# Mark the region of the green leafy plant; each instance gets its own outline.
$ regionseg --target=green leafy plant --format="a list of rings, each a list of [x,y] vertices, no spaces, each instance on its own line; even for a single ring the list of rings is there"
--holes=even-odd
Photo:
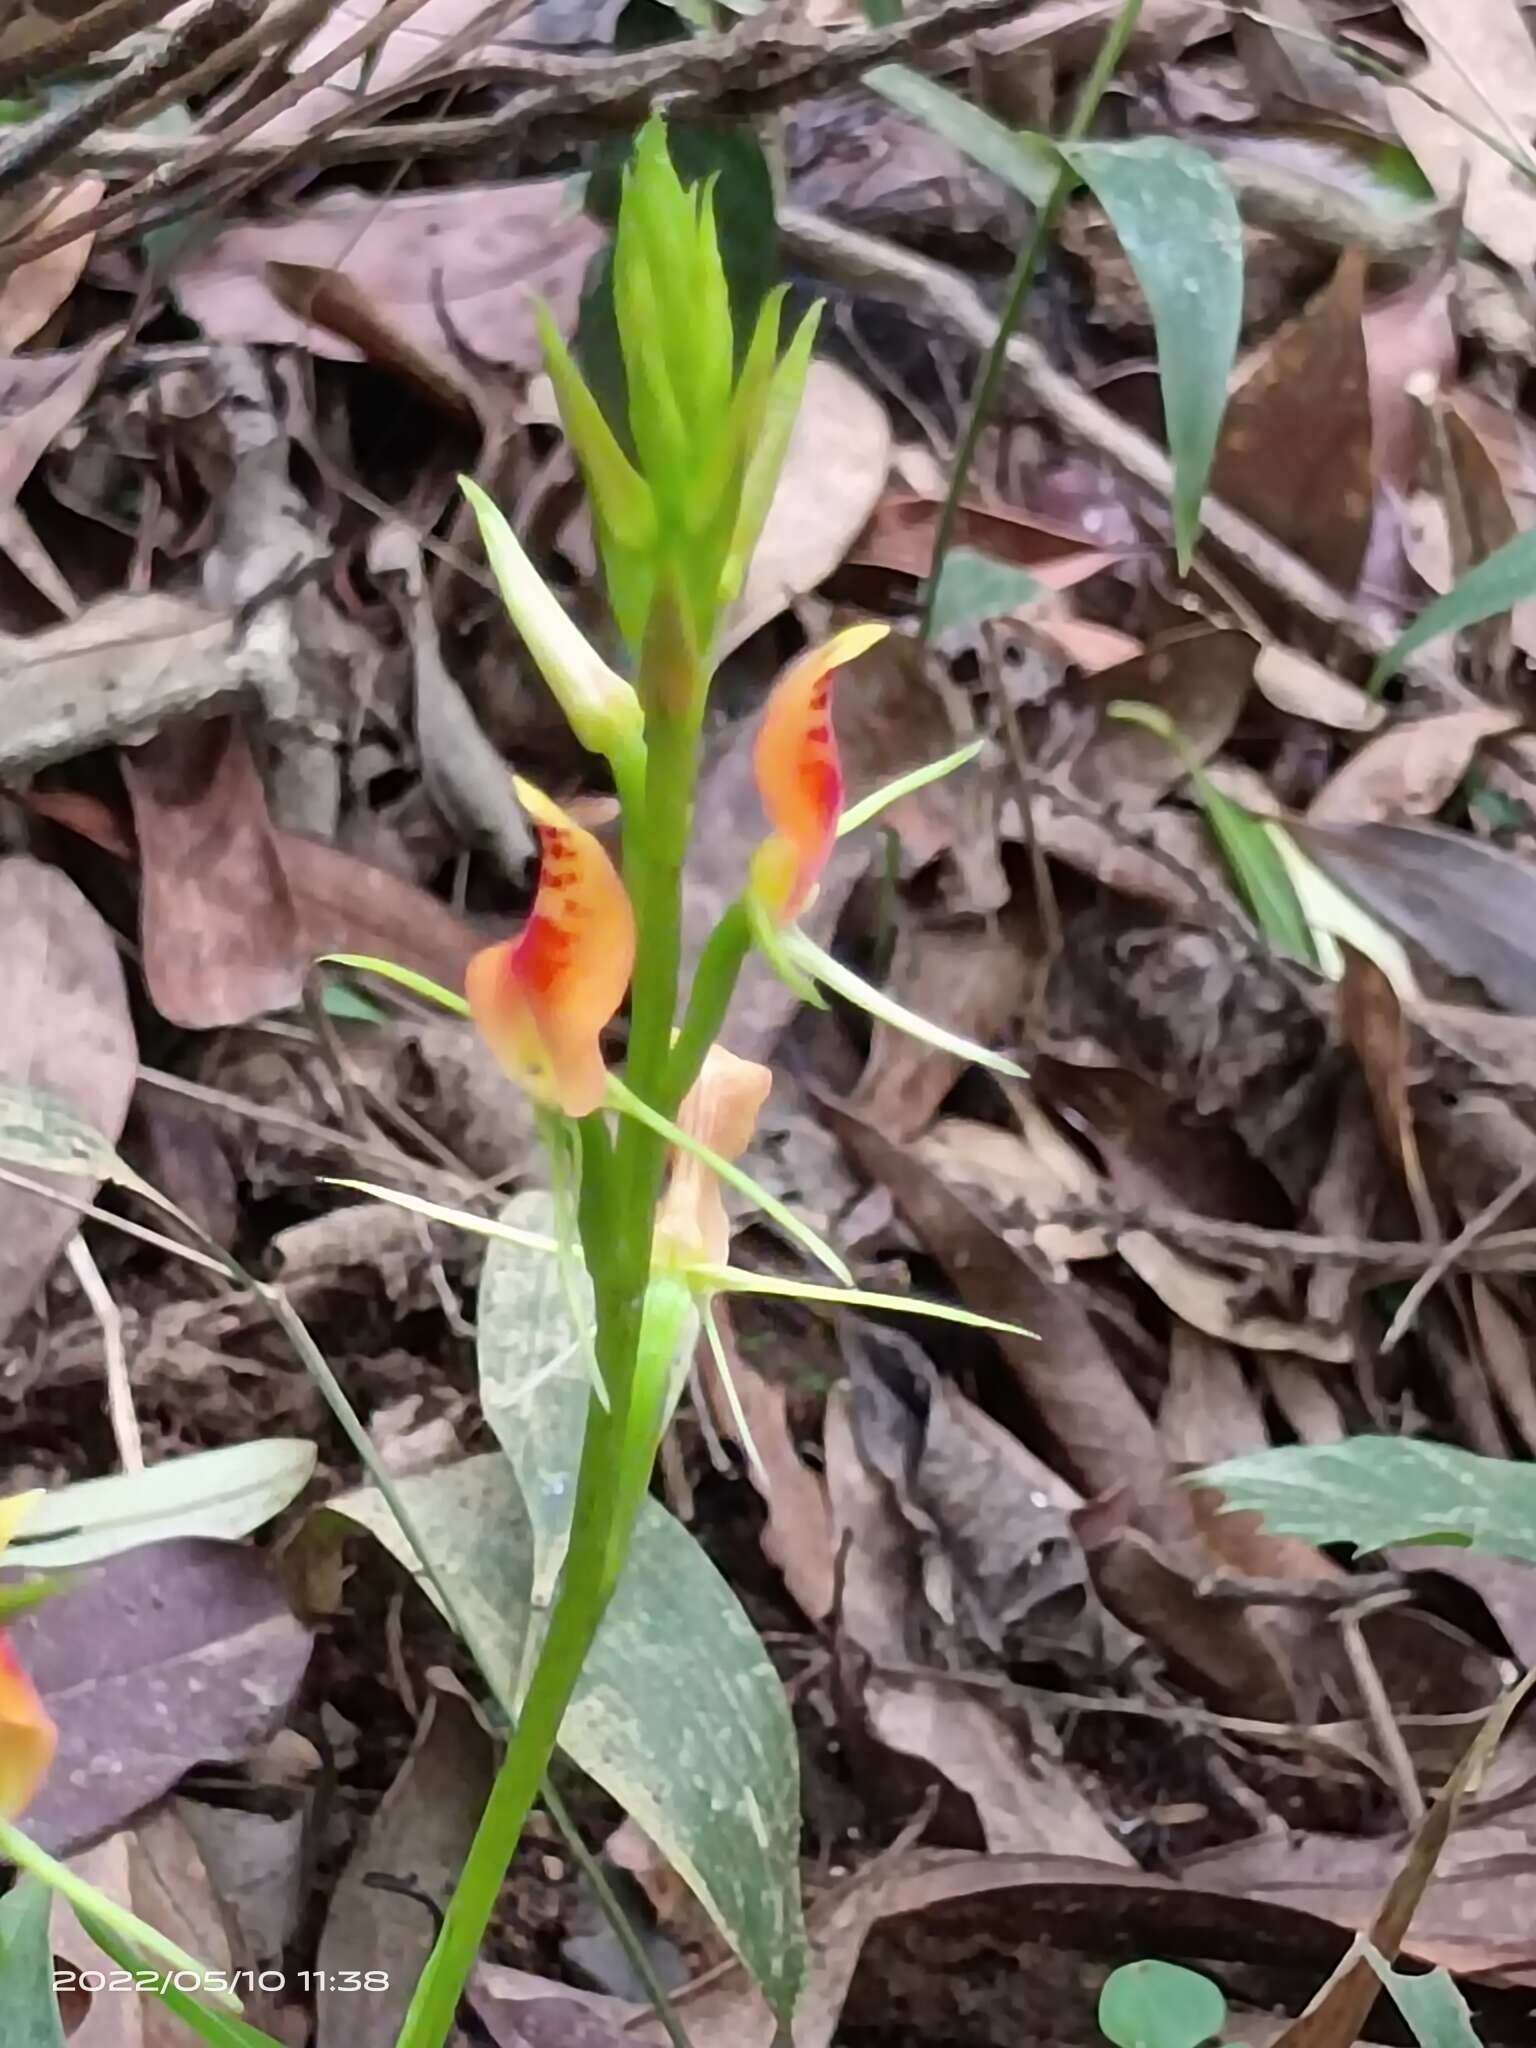
[[[318,1535],[366,1532],[414,1574],[471,1648],[507,1730],[502,1764],[399,2036],[400,2048],[442,2048],[529,1812],[542,1795],[556,1743],[622,1799],[687,1877],[787,2027],[803,1976],[795,1741],[781,1686],[741,1608],[687,1532],[648,1496],[653,1464],[701,1332],[725,1364],[713,1317],[720,1294],[763,1291],[1009,1329],[958,1307],[859,1291],[839,1254],[738,1165],[772,1077],[718,1043],[738,973],[754,949],[809,1002],[834,994],[934,1044],[1011,1075],[1013,1062],[917,1018],[812,941],[801,922],[838,837],[896,797],[972,758],[965,747],[846,814],[831,703],[835,676],[889,630],[856,624],[792,662],[768,698],[753,758],[769,829],[685,988],[681,971],[681,881],[716,643],[768,510],[798,408],[818,312],[783,334],[783,291],[766,293],[741,325],[717,235],[711,185],[684,183],[659,119],[643,130],[621,184],[612,258],[613,309],[624,380],[621,433],[546,317],[544,348],[568,438],[583,471],[615,622],[633,675],[620,673],[578,632],[489,498],[465,485],[511,618],[579,741],[608,761],[622,810],[620,859],[539,788],[517,784],[542,852],[536,899],[520,931],[471,960],[461,994],[375,958],[343,963],[471,1017],[510,1080],[527,1094],[547,1148],[550,1196],[493,1218],[367,1189],[493,1239],[481,1309],[481,1392],[502,1450],[407,1485],[391,1481],[310,1336],[278,1288],[256,1283],[362,1456],[374,1483],[329,1506]],[[0,1155],[15,1166],[115,1182],[157,1206],[167,1229],[139,1233],[230,1275],[240,1271],[60,1103],[0,1090]],[[49,1859],[7,1820],[0,1849],[63,1895],[122,1954],[196,1967]],[[772,1278],[733,1266],[722,1188],[753,1204],[823,1276]],[[221,2048],[262,2038],[197,1976],[164,1987],[186,2025]],[[215,1510],[175,1473],[138,1492],[139,1521]],[[271,1451],[230,1475],[245,1513],[295,1476]],[[46,1533],[57,1555],[102,1541],[100,1511]],[[611,1066],[604,1034],[627,1005],[624,1061]]]
[[[1155,137],[1115,144],[1087,140],[1089,127],[1139,18],[1141,0],[1124,0],[1101,45],[1062,140],[1013,130],[939,82],[900,64],[877,67],[865,81],[1021,193],[1036,210],[1035,223],[1017,258],[995,340],[979,374],[935,537],[924,624],[928,637],[955,622],[955,591],[947,572],[961,504],[981,435],[1001,387],[1008,348],[1062,210],[1077,187],[1086,186],[1104,209],[1145,294],[1155,329],[1168,441],[1174,472],[1173,533],[1180,568],[1192,558],[1240,332],[1243,282],[1243,234],[1235,200],[1219,169],[1204,152],[1182,141]],[[1028,598],[1000,591],[1010,609]]]

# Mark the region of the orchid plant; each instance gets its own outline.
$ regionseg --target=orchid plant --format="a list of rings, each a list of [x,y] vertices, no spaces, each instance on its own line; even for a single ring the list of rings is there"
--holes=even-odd
[[[770,692],[752,756],[767,831],[684,986],[681,899],[704,717],[723,617],[740,590],[786,454],[818,322],[813,308],[781,347],[785,293],[770,294],[745,335],[736,332],[709,187],[684,187],[659,118],[643,129],[624,179],[614,250],[613,289],[627,388],[627,418],[610,421],[546,315],[542,341],[566,432],[584,475],[612,610],[632,680],[588,642],[545,584],[500,511],[474,483],[464,483],[512,623],[581,744],[608,761],[620,806],[620,857],[547,792],[517,781],[541,854],[536,892],[522,928],[472,959],[461,993],[370,956],[336,956],[471,1018],[504,1072],[532,1103],[548,1155],[555,1229],[546,1235],[365,1182],[343,1184],[559,1262],[587,1354],[590,1385],[568,1548],[494,1787],[399,2036],[399,2048],[442,2048],[596,1634],[621,1578],[656,1456],[702,1331],[730,1388],[714,1304],[732,1293],[766,1293],[1008,1329],[958,1306],[860,1290],[837,1252],[739,1165],[772,1082],[767,1069],[732,1055],[721,1039],[740,970],[754,949],[804,1001],[824,1004],[826,990],[933,1044],[1009,1075],[1013,1062],[929,1024],[861,980],[801,928],[839,836],[976,753],[968,746],[848,808],[834,724],[838,679],[890,630],[878,622],[853,624],[794,660]],[[47,1761],[46,1718],[22,1680],[0,1662],[0,1803],[18,1811]],[[723,1187],[757,1207],[827,1278],[772,1278],[732,1263]],[[0,1850],[36,1870],[40,1853],[11,1831]],[[607,1042],[628,1002],[621,1067]],[[147,1930],[118,1927],[129,1948],[145,1951]],[[204,2038],[244,2042],[266,2038],[241,2029]]]

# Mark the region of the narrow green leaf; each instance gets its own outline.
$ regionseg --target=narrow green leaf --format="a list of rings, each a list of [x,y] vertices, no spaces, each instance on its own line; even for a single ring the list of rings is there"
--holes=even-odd
[[[986,741],[979,738],[932,762],[925,764],[886,784],[846,810],[839,820],[838,833],[840,837],[860,828],[893,804],[965,766],[979,755]]]
[[[1159,136],[1119,143],[1082,142],[1062,145],[1061,154],[1103,206],[1148,302],[1155,330],[1169,449],[1175,473],[1173,512],[1176,548],[1181,568],[1187,571],[1199,529],[1200,509],[1217,443],[1240,332],[1245,246],[1241,221],[1230,185],[1207,154],[1189,144]]]
[[[691,1270],[691,1277],[698,1285],[719,1292],[763,1295],[903,1314],[1029,1338],[1036,1334],[1019,1325],[987,1316],[947,1303],[856,1288],[837,1288],[752,1272],[732,1265],[700,1266]]]
[[[554,1236],[531,1231],[472,1212],[432,1201],[407,1192],[371,1182],[338,1177],[320,1177],[320,1184],[343,1188],[362,1193],[411,1213],[489,1238],[499,1239],[532,1251],[553,1254],[559,1249]]]
[[[940,1050],[1013,1078],[1026,1078],[1025,1070],[1011,1059],[941,1027],[893,1000],[832,956],[795,927],[782,934],[785,952],[798,969],[878,1020]]]
[[[1520,533],[1465,572],[1448,592],[1426,607],[1377,662],[1367,687],[1374,695],[1413,653],[1442,635],[1458,633],[1506,612],[1536,592],[1536,529]]]
[[[172,1458],[141,1471],[74,1483],[50,1492],[39,1502],[9,1548],[6,1561],[31,1568],[64,1569],[90,1563],[147,1543],[192,1536],[234,1540],[250,1534],[280,1513],[300,1494],[314,1472],[318,1453],[313,1443],[276,1437]]]
[[[1226,2000],[1217,1986],[1190,1970],[1150,1959],[1116,1969],[1104,1985],[1098,2011],[1098,2026],[1115,2048],[1201,2048],[1219,2034],[1226,2021]]]
[[[694,1539],[655,1500],[644,1500],[628,1560],[562,1728],[561,1749],[631,1814],[690,1885],[781,2015],[791,2011],[804,1973],[804,1936],[798,1881],[799,1793],[795,1735],[782,1686],[742,1608]],[[485,1676],[502,1699],[519,1697],[529,1619],[532,1552],[518,1482],[499,1451],[398,1485],[492,1666]],[[380,1496],[370,1489],[342,1497],[318,1512],[364,1528],[420,1579],[409,1546]]]
[[[1045,586],[1027,571],[967,546],[951,547],[942,564],[932,607],[930,630],[934,636],[1013,612],[1046,594]]]
[[[77,1915],[87,1935],[122,1969],[136,1971],[152,1968],[156,1973],[153,1993],[185,2026],[210,2048],[283,2048],[274,2038],[238,2016],[206,2007],[174,1978],[193,1974],[168,1972],[147,1963],[116,1931],[96,1916],[77,1908]]]
[[[1404,1973],[1392,1967],[1374,1947],[1366,1946],[1366,1959],[1400,2010],[1420,2048],[1482,2048],[1469,2007],[1453,1980],[1442,1967],[1427,1973]]]
[[[1056,149],[1042,138],[1015,131],[931,77],[902,64],[888,64],[868,70],[863,81],[905,112],[915,115],[936,134],[1022,194],[1034,206],[1043,206],[1051,195],[1059,170]]]
[[[54,1987],[54,1955],[50,1933],[51,1893],[39,1879],[26,1875],[0,1901],[0,2012],[4,2017],[5,2048],[65,2048],[66,2040]]]
[[[1282,1447],[1225,1461],[1195,1475],[1193,1483],[1220,1490],[1229,1509],[1256,1511],[1274,1533],[1297,1536],[1316,1544],[1346,1544],[1366,1552],[1406,1543],[1451,1544],[1536,1563],[1536,1468],[1432,1442],[1399,1437],[1362,1436],[1327,1445]]]
[[[420,973],[377,956],[343,953],[319,955],[320,963],[342,966],[356,971],[376,975],[428,1000],[457,1015],[465,1017],[469,1015],[468,1004],[462,996]]]
[[[1254,816],[1219,790],[1189,749],[1172,720],[1159,707],[1120,699],[1108,706],[1107,715],[1154,731],[1179,756],[1191,781],[1210,828],[1262,932],[1273,945],[1314,968],[1319,962],[1312,934],[1282,852],[1269,834],[1266,821]]]

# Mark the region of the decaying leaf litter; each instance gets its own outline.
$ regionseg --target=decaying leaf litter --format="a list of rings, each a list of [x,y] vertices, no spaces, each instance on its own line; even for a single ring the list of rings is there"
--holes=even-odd
[[[529,1115],[467,1030],[314,968],[322,953],[380,954],[457,987],[470,952],[525,907],[527,835],[506,771],[531,774],[601,825],[608,797],[507,628],[454,479],[474,475],[595,633],[604,619],[592,534],[535,345],[533,295],[573,331],[603,243],[603,170],[652,99],[764,145],[781,181],[778,232],[725,142],[713,144],[730,231],[826,313],[804,414],[714,700],[689,930],[701,942],[754,845],[748,722],[777,666],[824,627],[873,613],[900,626],[843,684],[836,715],[853,798],[976,736],[975,767],[897,804],[875,842],[841,846],[811,916],[822,941],[935,1021],[1021,1058],[1017,1083],[747,977],[727,1037],[777,1076],[751,1164],[882,1289],[934,1288],[1035,1338],[913,1333],[743,1296],[726,1331],[740,1407],[704,1358],[671,1439],[653,1533],[686,1522],[741,1598],[795,1708],[811,1972],[794,2042],[1091,2043],[1096,1991],[1116,1961],[1164,1954],[1215,1975],[1254,2041],[1285,2034],[1420,1845],[1403,1957],[1453,1971],[1489,2044],[1530,2038],[1531,1739],[1517,1722],[1435,1858],[1424,1820],[1482,1716],[1536,1643],[1531,1553],[1489,1507],[1491,1558],[1403,1544],[1413,1528],[1227,1513],[1193,1470],[1368,1433],[1525,1464],[1535,1452],[1536,751],[1530,736],[1531,295],[1536,57],[1514,0],[1347,12],[1148,3],[1098,127],[1100,144],[1161,136],[1202,148],[1242,211],[1241,339],[1199,544],[1180,574],[1162,436],[1181,432],[1169,360],[1210,360],[1209,263],[1167,210],[1140,262],[1109,152],[1086,154],[964,494],[933,643],[915,632],[968,390],[1039,191],[1040,161],[964,118],[1062,132],[1099,10],[973,3],[873,29],[835,5],[716,23],[703,41],[640,6],[347,5],[273,10],[210,59],[191,10],[98,8],[21,12],[0,29],[0,909],[12,973],[0,1019],[0,1084],[56,1095],[247,1272],[244,1284],[111,1226],[155,1217],[113,1185],[7,1150],[0,1267],[6,1491],[162,1467],[172,1492],[120,1545],[37,1527],[83,1587],[16,1624],[66,1741],[38,1831],[203,1952],[286,1973],[253,2016],[284,2040],[393,2042],[395,2006],[316,1995],[316,1970],[415,1971],[472,1826],[491,1742],[470,1664],[368,1532],[361,1469],[272,1320],[269,1282],[304,1314],[398,1479],[420,1490],[508,1430],[484,1362],[486,1318],[560,1351],[511,1254],[337,1191],[347,1177],[490,1213],[541,1171]],[[773,2019],[638,1815],[621,1665],[584,1706],[560,1784],[614,1871],[695,2045],[774,2041]],[[484,2035],[513,2045],[651,2038],[640,1985],[554,1826],[524,1847],[473,2002]],[[1207,793],[1282,828],[1307,916],[1332,935],[1334,976],[1272,944]],[[1360,1981],[1344,1978],[1297,2043],[1356,2039]],[[65,136],[60,111],[140,67],[153,86]],[[1438,597],[1446,629],[1387,670],[1381,654]],[[736,1257],[772,1270],[793,1251],[741,1216]],[[1487,603],[1444,597],[1504,549]],[[175,1461],[217,1449],[236,1466],[178,1480]],[[912,68],[960,97],[940,121]],[[1114,712],[1149,705],[1180,743]]]

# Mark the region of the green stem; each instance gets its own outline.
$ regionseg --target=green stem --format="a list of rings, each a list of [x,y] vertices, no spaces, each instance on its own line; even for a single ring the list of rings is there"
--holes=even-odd
[[[640,1495],[617,1484],[624,1465],[650,1260],[654,1218],[666,1156],[666,1141],[647,1125],[624,1118],[609,1158],[595,1130],[583,1133],[583,1189],[578,1222],[594,1293],[597,1354],[610,1408],[589,1401],[568,1550],[549,1624],[512,1737],[429,1961],[416,1989],[396,2048],[440,2048],[449,2031],[581,1671],[623,1564]],[[653,1102],[665,1086],[680,975],[682,871],[691,819],[698,736],[694,720],[660,715],[651,722],[643,803],[625,814],[624,872],[635,912],[636,938],[627,1076],[637,1095]],[[591,1167],[598,1167],[595,1189],[585,1188]]]
[[[90,1915],[124,1938],[136,1951],[173,1969],[190,1973],[206,1982],[214,1973],[179,1946],[42,1849],[11,1822],[0,1820],[0,1857],[39,1879],[78,1911]],[[226,1990],[210,1987],[205,1994],[222,2008],[238,2015],[241,2002]]]
[[[614,1440],[614,1417],[589,1401],[570,1544],[544,1641],[513,1733],[431,1955],[415,1989],[396,2048],[441,2048],[452,2030],[461,1995],[473,1969],[521,1833],[545,1775],[565,1715],[611,1591],[608,1503],[618,1448]]]
[[[666,1115],[675,1119],[678,1108],[699,1073],[708,1050],[719,1036],[744,962],[752,946],[751,927],[744,904],[738,899],[723,913],[700,954],[687,1006],[668,1064],[664,1089],[656,1104]]]
[[[990,419],[1006,369],[1008,346],[1065,203],[1078,181],[1076,174],[1064,163],[1043,207],[1039,211],[1014,266],[997,330],[979,375],[938,522],[925,592],[921,636],[925,642],[932,638],[935,605],[943,566],[952,546],[962,500],[970,478],[980,437]],[[1119,12],[1106,31],[1074,109],[1064,140],[1070,144],[1083,138],[1116,71],[1141,13],[1142,0],[1123,0]]]

